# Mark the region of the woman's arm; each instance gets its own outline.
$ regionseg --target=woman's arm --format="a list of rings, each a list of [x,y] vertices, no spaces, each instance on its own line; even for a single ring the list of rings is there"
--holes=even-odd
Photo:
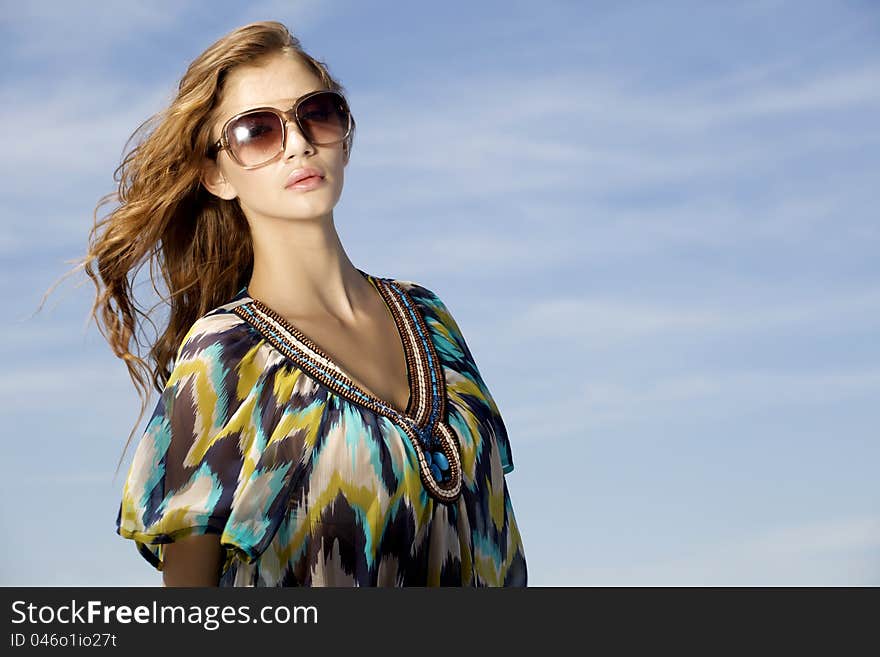
[[[189,536],[164,546],[164,557],[163,578],[165,587],[218,586],[223,559],[223,553],[219,540],[219,534],[201,534],[203,535]]]

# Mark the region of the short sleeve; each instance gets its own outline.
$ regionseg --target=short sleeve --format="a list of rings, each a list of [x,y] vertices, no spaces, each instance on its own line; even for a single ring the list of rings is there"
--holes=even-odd
[[[163,570],[163,546],[191,535],[218,534],[225,551],[224,573],[235,556],[253,563],[272,540],[286,511],[288,485],[300,461],[301,452],[272,432],[282,408],[275,402],[268,370],[249,325],[232,313],[201,317],[183,339],[169,378],[136,449],[123,489],[117,520],[117,534],[134,540],[139,553],[158,570]]]
[[[488,387],[484,381],[471,351],[458,324],[449,309],[436,293],[422,286],[417,286],[426,296],[438,321],[442,327],[444,333],[443,337],[453,343],[464,356],[464,361],[459,367],[462,371],[467,373],[474,381],[481,393],[485,424],[493,434],[501,458],[502,468],[505,474],[512,472],[514,468],[511,446],[506,427],[498,407]]]

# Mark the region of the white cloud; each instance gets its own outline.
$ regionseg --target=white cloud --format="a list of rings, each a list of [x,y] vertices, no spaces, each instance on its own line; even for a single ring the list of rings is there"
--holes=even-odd
[[[531,389],[529,400],[498,399],[509,432],[517,443],[544,444],[550,435],[560,439],[593,434],[601,428],[614,427],[620,431],[635,422],[641,425],[665,425],[685,419],[689,421],[707,420],[728,425],[759,409],[779,409],[781,418],[799,408],[817,413],[821,405],[850,400],[863,404],[880,394],[880,370],[870,368],[862,370],[841,370],[826,372],[764,371],[749,369],[742,371],[703,370],[697,369],[638,379],[631,376],[614,380],[599,374],[588,374],[578,383],[564,383],[549,390]],[[643,440],[638,434],[632,440]],[[628,369],[633,364],[624,362]]]
[[[649,337],[684,336],[707,338],[754,333],[766,335],[776,331],[803,328],[813,335],[823,330],[837,331],[843,328],[870,327],[880,323],[880,290],[869,288],[862,290],[847,290],[838,295],[824,294],[820,297],[793,299],[791,290],[784,292],[789,299],[779,299],[780,292],[772,288],[757,292],[748,285],[727,287],[726,300],[695,301],[678,299],[627,302],[620,300],[620,296],[603,298],[552,297],[528,304],[513,323],[506,317],[492,325],[489,332],[519,343],[544,340],[571,339],[591,349],[597,349],[626,340]]]
[[[624,567],[613,564],[557,571],[552,567],[545,569],[547,580],[543,585],[637,586],[854,586],[875,585],[880,583],[880,516],[852,516],[796,525],[784,524],[730,541],[682,549],[682,557],[629,563]]]
[[[187,0],[128,0],[123,4],[113,0],[90,0],[86,2],[35,2],[7,3],[4,7],[2,23],[15,31],[17,38],[8,42],[5,48],[11,48],[10,55],[25,60],[51,59],[63,65],[74,59],[87,59],[116,45],[147,38],[146,34],[170,30],[193,3]]]

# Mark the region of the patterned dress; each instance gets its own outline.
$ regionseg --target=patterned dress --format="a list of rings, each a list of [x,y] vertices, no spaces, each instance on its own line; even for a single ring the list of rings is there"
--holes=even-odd
[[[415,282],[376,277],[358,270],[377,290],[395,322],[406,353],[410,399],[404,413],[360,387],[311,339],[243,288],[231,301],[195,321],[178,349],[171,375],[135,452],[124,486],[116,525],[119,536],[133,539],[140,554],[159,571],[163,568],[163,545],[190,535],[217,533],[225,554],[219,586],[527,586],[526,560],[505,477],[514,467],[506,428],[455,320],[435,293]]]

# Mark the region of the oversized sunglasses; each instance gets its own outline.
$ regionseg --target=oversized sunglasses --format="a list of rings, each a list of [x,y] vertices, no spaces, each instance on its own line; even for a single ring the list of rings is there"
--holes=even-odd
[[[260,107],[247,110],[233,116],[223,125],[220,138],[208,148],[207,154],[212,160],[223,150],[227,150],[233,159],[245,169],[260,167],[278,159],[286,149],[288,121],[294,121],[305,139],[312,145],[330,145],[344,141],[352,131],[353,120],[346,100],[342,94],[328,90],[318,90],[304,95],[296,101],[293,108],[286,112],[273,107]]]

